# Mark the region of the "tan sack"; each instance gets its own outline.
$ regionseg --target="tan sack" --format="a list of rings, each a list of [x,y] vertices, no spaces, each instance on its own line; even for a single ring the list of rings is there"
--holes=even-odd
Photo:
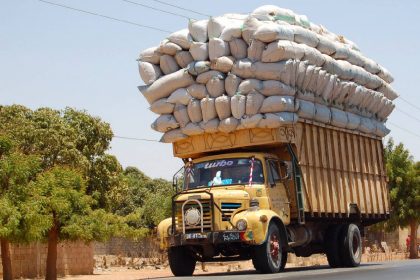
[[[207,90],[205,85],[201,84],[191,84],[187,89],[187,93],[188,91],[189,95],[196,99],[200,99],[200,100],[206,97],[208,94]]]
[[[245,113],[246,105],[246,98],[244,95],[236,94],[232,97],[231,98],[231,107],[232,115],[236,118],[240,120]]]
[[[187,110],[189,118],[191,121],[192,122],[197,123],[202,121],[202,114],[200,100],[195,99],[191,99],[189,103],[188,104]]]
[[[316,110],[315,115],[315,120],[322,123],[329,124],[331,119],[331,112],[329,108],[327,106],[315,103]]]
[[[179,67],[174,57],[170,55],[162,55],[160,59],[160,67],[163,73],[166,75],[173,73],[179,70]]]
[[[225,90],[224,79],[219,76],[214,76],[207,82],[206,87],[208,92],[210,96],[215,98],[220,96],[224,94]]]
[[[233,117],[229,117],[224,119],[219,122],[218,130],[221,132],[226,133],[230,133],[234,131],[237,127],[239,123],[238,119],[237,119]]]
[[[304,47],[303,49],[300,44],[297,44],[293,42],[284,40],[278,40],[280,41],[275,41],[267,45],[266,49],[262,53],[261,62],[274,62],[291,59],[296,59],[301,60],[305,53]]]
[[[167,102],[167,98],[163,98],[156,101],[151,104],[150,109],[151,111],[157,114],[172,114],[175,105],[171,103]]]
[[[194,40],[195,41],[200,42],[204,42],[204,43],[208,41],[208,35],[207,31],[208,25],[208,20],[190,20],[188,26],[189,32]]]
[[[203,121],[206,122],[207,122],[217,117],[217,113],[215,107],[215,100],[216,99],[207,97],[201,100],[201,106]]]
[[[190,136],[199,135],[204,133],[204,131],[200,126],[200,125],[196,123],[190,122],[183,128],[181,128],[181,132],[185,134],[186,135]]]
[[[364,117],[361,117],[361,121],[359,126],[358,129],[358,130],[367,134],[371,134],[375,132],[376,131],[376,127],[372,120],[368,118]]]
[[[331,55],[336,52],[336,43],[335,43],[324,36],[319,34],[317,35],[318,39],[318,44],[316,47],[320,52],[324,54]]]
[[[174,113],[173,113],[175,118],[179,124],[181,128],[185,127],[190,121],[188,114],[187,108],[188,107],[182,104],[176,104],[174,109]]]
[[[180,67],[181,68],[186,68],[188,64],[192,62],[193,60],[192,56],[191,56],[190,52],[186,51],[180,51],[182,52],[178,52],[175,56],[175,59],[177,63]]]
[[[236,61],[233,66],[231,72],[237,76],[244,79],[249,78],[253,78],[254,74],[253,64],[249,59],[245,58],[246,59],[241,59]]]
[[[214,77],[218,77],[220,79],[224,79],[225,77],[225,75],[219,71],[214,70],[210,70],[210,71],[205,72],[197,76],[196,81],[198,83],[203,84],[207,84],[207,83],[210,79]]]
[[[216,59],[211,62],[211,66],[210,66],[212,70],[216,70],[225,73],[227,73],[232,69],[234,61],[234,58],[230,56],[224,56]]]
[[[202,73],[206,72],[210,70],[210,62],[206,61],[194,61],[189,64],[188,63],[187,69],[190,74],[196,76]]]
[[[315,110],[315,105],[313,102],[302,100],[298,100],[299,104],[299,109],[297,113],[299,117],[304,119],[313,120],[315,116],[316,111]]]
[[[275,24],[277,23],[271,23],[267,22],[259,26],[255,31],[253,35],[255,39],[259,40],[263,42],[268,43],[278,40],[285,40],[292,41],[294,40],[294,36],[293,31],[288,27],[290,26]]]
[[[205,133],[214,133],[218,132],[219,120],[220,119],[214,118],[216,119],[212,119],[206,122],[204,122],[204,121],[200,123],[200,127],[204,130]]]
[[[305,44],[306,45],[313,48],[316,48],[319,43],[319,41],[318,37],[316,33],[308,29],[304,28],[300,26],[295,25],[288,27],[293,31],[294,35],[294,41],[297,43]]]
[[[231,110],[230,97],[226,96],[227,95],[223,95],[218,97],[215,99],[215,108],[218,116],[220,120],[226,119],[227,118],[231,116]]]
[[[173,33],[168,36],[168,40],[182,47],[182,49],[187,50],[190,48],[191,43],[193,40],[190,34],[189,35],[189,31],[186,27],[185,29],[180,30]]]
[[[286,112],[281,112],[279,113],[270,113],[264,114],[263,119],[259,122],[258,127],[263,128],[277,128],[283,125],[292,124],[296,123],[298,119],[298,117],[296,113]]]
[[[263,86],[263,82],[261,80],[253,79],[245,79],[247,80],[243,80],[238,87],[237,91],[241,94],[245,94],[244,95],[254,91],[259,91],[261,90]]]
[[[248,46],[244,40],[237,38],[235,38],[229,42],[229,46],[230,48],[231,54],[236,60],[246,58],[247,56],[247,50]]]
[[[168,97],[167,102],[175,104],[179,104],[188,105],[189,101],[190,101],[191,97],[185,88],[180,88],[176,90]]]
[[[220,57],[230,55],[229,44],[221,39],[217,38],[211,38],[209,41],[209,47],[208,45],[209,51],[209,57],[210,61],[211,61]]]
[[[350,112],[346,112],[348,121],[346,127],[348,129],[357,129],[359,127],[361,120],[360,116],[359,116],[355,114]]]
[[[172,114],[165,114],[161,115],[152,123],[151,128],[159,132],[165,132],[179,127],[179,125],[178,123]]]
[[[348,121],[346,112],[343,111],[335,108],[331,108],[331,123],[332,125],[337,127],[346,128],[347,126]]]
[[[169,40],[164,40],[160,45],[158,49],[158,50],[160,53],[172,56],[174,56],[177,52],[182,51],[182,48],[178,45],[174,43],[167,41]]]
[[[139,62],[139,72],[141,77],[145,84],[150,84],[157,80],[162,74],[161,70],[160,70],[159,66],[156,65],[148,62]]]
[[[248,58],[249,59],[254,62],[255,61],[261,61],[262,55],[264,50],[266,46],[264,43],[258,40],[252,40],[250,45],[247,50]]]
[[[241,125],[244,129],[247,128],[249,129],[258,127],[259,123],[263,118],[263,115],[261,114],[255,114],[251,116],[247,115],[244,115],[241,119]]]
[[[295,101],[294,97],[290,96],[272,96],[265,98],[261,107],[260,110],[263,113],[285,112],[295,112],[298,110],[299,106],[299,102],[295,102]]]
[[[249,116],[250,116],[254,115],[258,113],[262,105],[265,98],[264,95],[261,94],[255,91],[253,91],[246,96],[246,107],[245,114]]]
[[[242,81],[242,79],[234,74],[230,73],[228,73],[227,77],[225,80],[225,90],[228,95],[230,97],[234,95],[238,92],[238,88]]]
[[[204,61],[208,60],[209,56],[208,51],[208,43],[200,42],[193,42],[190,47],[189,51],[191,54],[194,60],[199,61]]]
[[[262,81],[262,88],[258,90],[264,95],[266,96],[281,95],[294,96],[296,92],[297,91],[293,88],[279,81],[272,80]]]
[[[187,135],[183,134],[181,130],[179,129],[174,129],[167,132],[166,131],[162,137],[161,136],[160,142],[167,143],[171,143],[179,141],[184,139],[187,138]]]
[[[161,55],[158,51],[158,47],[152,47],[146,49],[139,54],[139,59],[137,60],[147,62],[154,64],[159,64]]]
[[[179,88],[187,87],[195,82],[186,70],[182,69],[168,75],[163,76],[157,80],[149,86],[140,86],[138,87],[141,92],[150,104],[157,100],[161,98],[167,97],[174,91]]]

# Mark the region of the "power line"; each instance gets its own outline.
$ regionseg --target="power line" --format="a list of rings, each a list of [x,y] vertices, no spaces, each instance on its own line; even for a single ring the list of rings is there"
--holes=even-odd
[[[145,28],[146,28],[166,33],[173,33],[170,31],[147,25],[145,25],[130,21],[113,17],[89,11],[76,8],[75,8],[61,4],[48,1],[44,0],[38,0],[38,1],[51,5],[57,6],[75,11],[83,13],[100,17],[120,22],[140,27]]]
[[[130,137],[120,136],[114,135],[113,139],[114,138],[129,140],[140,141],[155,142],[159,142],[160,144],[160,141],[152,139],[148,139],[140,138]]]
[[[420,135],[413,132],[409,130],[397,125],[393,123],[388,121],[387,123],[391,125],[400,129],[401,130],[406,131],[406,132],[411,134],[415,136],[420,138]]]
[[[186,11],[194,13],[200,15],[208,17],[211,17],[211,15],[209,15],[199,12],[179,6],[159,0],[151,0],[155,2],[156,2],[169,6],[173,7]]]
[[[132,4],[144,7],[150,9],[165,13],[173,15],[184,18],[188,19],[188,20],[193,18],[189,17],[176,13],[164,10],[150,6],[140,3],[128,0],[121,0],[123,1]]]
[[[416,121],[420,122],[420,119],[402,110],[397,107],[396,106],[396,110],[412,118],[413,119],[418,120]]]
[[[407,100],[400,96],[399,95],[398,100],[401,100],[413,107],[420,111],[420,107],[417,106],[413,104],[414,103]]]

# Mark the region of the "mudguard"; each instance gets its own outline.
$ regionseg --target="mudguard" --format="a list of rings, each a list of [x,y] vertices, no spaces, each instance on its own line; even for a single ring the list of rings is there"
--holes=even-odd
[[[159,239],[160,249],[164,250],[164,249],[168,248],[167,237],[169,236],[168,231],[172,224],[172,218],[167,218],[160,222],[157,228],[157,234]]]

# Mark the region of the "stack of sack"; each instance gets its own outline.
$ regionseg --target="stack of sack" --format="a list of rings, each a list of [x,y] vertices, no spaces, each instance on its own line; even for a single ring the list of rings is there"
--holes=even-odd
[[[309,22],[306,16],[298,15],[289,10],[269,5],[258,8],[248,15],[230,14],[203,20],[189,22],[188,28],[173,33],[158,46],[142,51],[138,59],[140,75],[146,85],[138,87],[151,106],[149,110],[160,115],[151,126],[154,130],[164,133],[161,142],[174,142],[193,135],[218,132],[229,133],[236,130],[254,128],[275,128],[305,119],[382,137],[390,132],[384,124],[395,106],[392,102],[398,95],[389,84],[394,80],[391,74],[382,66],[361,54],[357,46],[342,36],[335,35],[322,26]]]

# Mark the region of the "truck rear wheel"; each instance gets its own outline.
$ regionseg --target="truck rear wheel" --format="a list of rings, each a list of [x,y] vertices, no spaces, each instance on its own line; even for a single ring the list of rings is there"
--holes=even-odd
[[[269,226],[267,234],[267,240],[262,244],[254,247],[253,263],[256,270],[262,273],[276,273],[283,269],[286,263],[287,255],[285,257],[282,251],[281,245],[280,234],[279,228],[272,222]]]
[[[362,254],[362,241],[360,231],[357,225],[353,224],[348,224],[350,225],[345,225],[341,231],[339,243],[341,247],[341,251],[340,254],[343,265],[349,267],[356,267],[360,265]]]
[[[196,260],[188,249],[189,248],[181,246],[179,247],[173,247],[169,248],[168,253],[168,257],[170,268],[174,276],[191,276],[195,269],[196,264]]]
[[[342,225],[331,225],[326,231],[324,239],[324,245],[325,251],[327,258],[330,267],[334,268],[342,266],[342,262],[340,254],[340,248],[339,241],[340,233],[342,229]]]

